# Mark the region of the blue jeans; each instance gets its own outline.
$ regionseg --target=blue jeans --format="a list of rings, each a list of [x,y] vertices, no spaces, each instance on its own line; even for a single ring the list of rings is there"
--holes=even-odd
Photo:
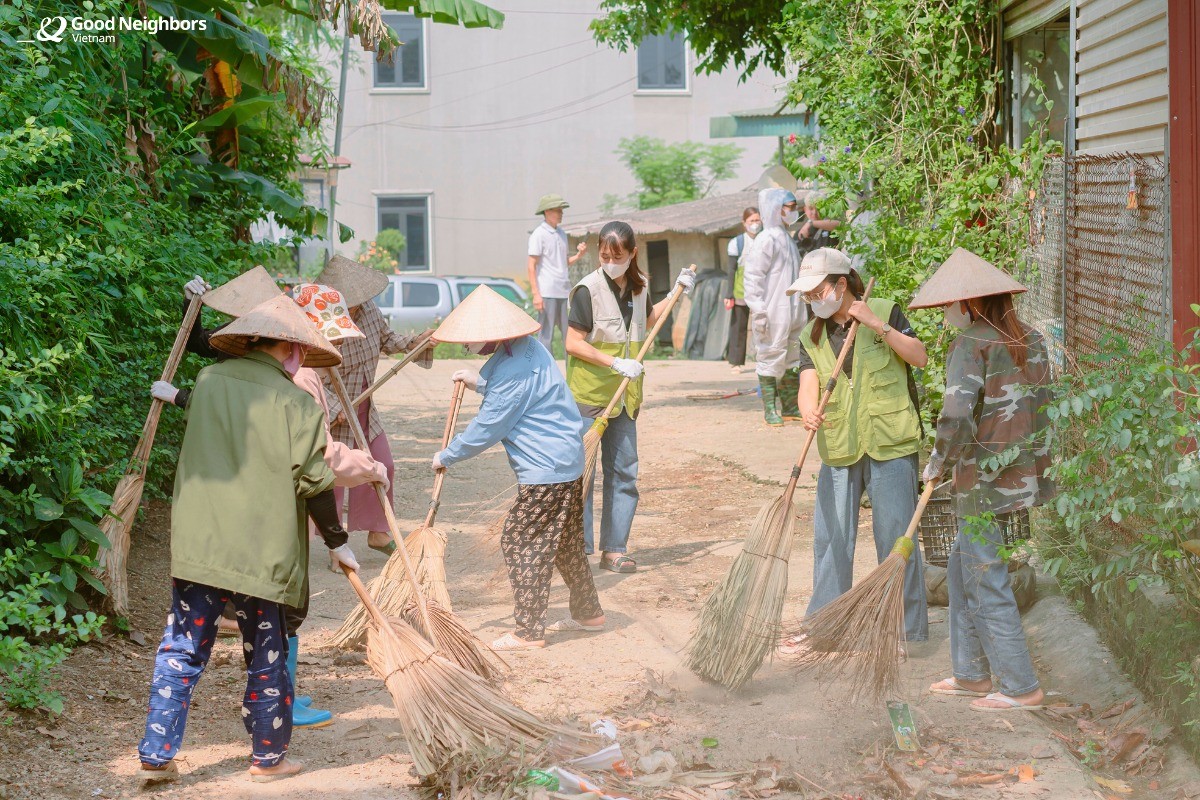
[[[1007,564],[997,553],[1004,539],[999,524],[978,522],[969,526],[961,517],[958,521],[959,531],[948,557],[948,572],[950,644],[953,674],[958,680],[981,681],[996,675],[998,690],[1009,697],[1031,693],[1039,686],[1028,649],[1018,608],[1012,589]]]
[[[227,602],[232,601],[242,635],[247,684],[242,706],[243,723],[252,740],[252,765],[267,767],[276,765],[286,754],[291,739],[293,690],[287,669],[288,641],[283,604],[203,585],[173,580],[172,606],[155,661],[145,733],[138,750],[141,762],[154,766],[165,764],[177,755],[184,735],[192,694],[209,658],[216,637],[218,621]]]
[[[603,475],[603,505],[601,517],[600,552],[625,554],[639,498],[639,494],[636,482],[638,471],[637,438],[636,422],[623,410],[617,417],[611,418],[601,440],[600,464],[595,473]],[[590,555],[594,552],[593,485],[585,486],[584,527],[585,552]],[[585,417],[583,431],[587,431],[595,420]]]
[[[873,513],[873,534],[879,563],[889,555],[896,540],[903,536],[915,511],[917,498],[918,458],[914,455],[879,462],[865,455],[853,465],[842,467],[823,465],[819,471],[814,516],[814,590],[805,615],[814,613],[850,589],[853,582],[853,567],[861,499],[864,489],[871,501]],[[905,633],[907,641],[924,641],[928,639],[928,615],[921,554],[919,546],[908,561],[904,583]]]

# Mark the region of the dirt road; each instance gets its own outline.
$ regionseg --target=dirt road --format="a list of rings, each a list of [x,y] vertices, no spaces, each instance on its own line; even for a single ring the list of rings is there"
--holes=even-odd
[[[647,368],[648,403],[640,420],[641,501],[630,544],[641,569],[634,575],[595,574],[609,622],[603,634],[553,637],[545,650],[509,656],[511,696],[538,714],[589,723],[598,716],[617,717],[626,729],[621,739],[630,762],[658,748],[671,752],[681,771],[709,766],[738,774],[694,790],[701,797],[825,796],[882,797],[1174,797],[1174,787],[1200,777],[1184,756],[1162,745],[1138,754],[1139,775],[1118,766],[1101,771],[1115,725],[1155,727],[1139,702],[1102,722],[1090,717],[1138,695],[1113,669],[1091,630],[1051,591],[1025,620],[1045,684],[1061,707],[1056,713],[985,715],[968,711],[965,700],[929,696],[922,689],[949,672],[945,609],[931,609],[931,642],[912,646],[902,677],[925,753],[897,752],[884,708],[851,706],[836,692],[778,662],[766,665],[746,689],[734,694],[696,680],[680,663],[699,605],[727,569],[758,507],[778,494],[803,439],[799,425],[774,430],[763,425],[756,396],[704,401],[693,396],[754,386],[754,375],[734,376],[724,364],[663,361]],[[244,678],[237,644],[222,641],[196,693],[181,761],[181,783],[152,793],[160,798],[260,798],[304,796],[375,798],[415,797],[409,763],[388,696],[358,656],[321,648],[355,601],[344,579],[325,570],[324,554],[314,549],[312,613],[302,633],[299,688],[338,716],[330,728],[295,732],[291,753],[306,764],[304,775],[265,787],[246,781],[247,742],[238,711]],[[77,651],[62,672],[68,710],[60,720],[20,716],[0,732],[0,797],[120,797],[134,792],[135,757],[154,649],[167,608],[168,510],[159,505],[135,531],[132,627],[145,634],[142,646],[117,637]],[[499,448],[452,470],[438,521],[450,530],[448,568],[456,612],[487,642],[511,626],[511,596],[490,526],[516,487]],[[443,423],[455,362],[439,362],[431,371],[407,370],[377,396],[397,457],[397,513],[408,528],[423,516],[432,476],[428,465]],[[797,494],[797,536],[790,566],[789,615],[801,613],[811,588],[811,513],[814,466],[810,466]],[[353,538],[366,577],[377,573],[385,559]],[[552,593],[550,620],[566,615],[566,589],[558,582]],[[872,547],[859,548],[858,576],[873,567]],[[479,399],[469,392],[462,424],[472,416]],[[1030,781],[1016,781],[1022,764]]]

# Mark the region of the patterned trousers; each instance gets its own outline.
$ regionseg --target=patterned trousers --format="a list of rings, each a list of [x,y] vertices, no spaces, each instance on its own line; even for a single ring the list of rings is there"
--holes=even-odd
[[[570,614],[574,619],[590,619],[603,614],[588,562],[584,553],[582,514],[583,510],[582,482],[578,479],[571,482],[541,485],[519,485],[516,500],[505,521],[501,541],[501,547],[514,593],[517,636],[530,641],[543,640],[545,631],[545,619],[554,567],[558,569],[570,592]]]
[[[174,580],[172,606],[155,661],[145,734],[138,748],[141,762],[158,767],[176,757],[183,738],[193,690],[209,659],[216,635],[218,619],[227,602],[232,601],[241,632],[247,673],[247,686],[241,711],[245,728],[252,738],[253,765],[272,767],[285,756],[291,739],[293,690],[287,670],[288,638],[282,604],[203,585]]]

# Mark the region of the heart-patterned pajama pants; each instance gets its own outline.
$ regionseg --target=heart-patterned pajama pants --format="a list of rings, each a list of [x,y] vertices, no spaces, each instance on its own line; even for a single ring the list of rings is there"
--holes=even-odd
[[[247,687],[241,710],[245,726],[252,739],[252,764],[267,767],[276,765],[286,754],[291,739],[293,690],[287,670],[288,633],[285,626],[285,605],[196,583],[174,580],[172,606],[155,660],[145,734],[138,748],[141,762],[158,767],[176,757],[182,742],[192,693],[208,661],[215,640],[219,618],[227,602],[233,602],[243,641],[243,652],[247,670]]]

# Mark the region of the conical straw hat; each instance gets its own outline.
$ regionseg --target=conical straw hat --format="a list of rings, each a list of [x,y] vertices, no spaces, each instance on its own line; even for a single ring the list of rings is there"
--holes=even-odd
[[[979,256],[963,248],[958,248],[919,289],[909,306],[913,309],[939,307],[955,302],[998,294],[1013,294],[1027,291],[1026,287]]]
[[[786,167],[777,164],[766,169],[760,177],[757,183],[757,189],[780,188],[794,192],[797,188],[798,184],[797,180]]]
[[[334,255],[314,283],[331,286],[342,293],[348,306],[353,308],[373,299],[387,289],[389,282],[388,276],[377,270],[339,255]]]
[[[235,317],[240,317],[262,303],[280,295],[281,291],[264,267],[257,266],[221,285],[203,294],[202,299],[203,303],[217,311]]]
[[[503,297],[486,285],[479,285],[450,313],[435,331],[432,338],[437,342],[474,343],[507,340],[535,333],[540,329],[540,325],[522,309]]]
[[[290,297],[281,294],[275,298],[261,304],[232,322],[210,337],[210,342],[213,347],[233,356],[244,356],[250,351],[253,341],[259,338],[265,338],[296,343],[310,348],[302,366],[323,367],[335,366],[341,363],[341,357],[337,349],[324,338]]]

